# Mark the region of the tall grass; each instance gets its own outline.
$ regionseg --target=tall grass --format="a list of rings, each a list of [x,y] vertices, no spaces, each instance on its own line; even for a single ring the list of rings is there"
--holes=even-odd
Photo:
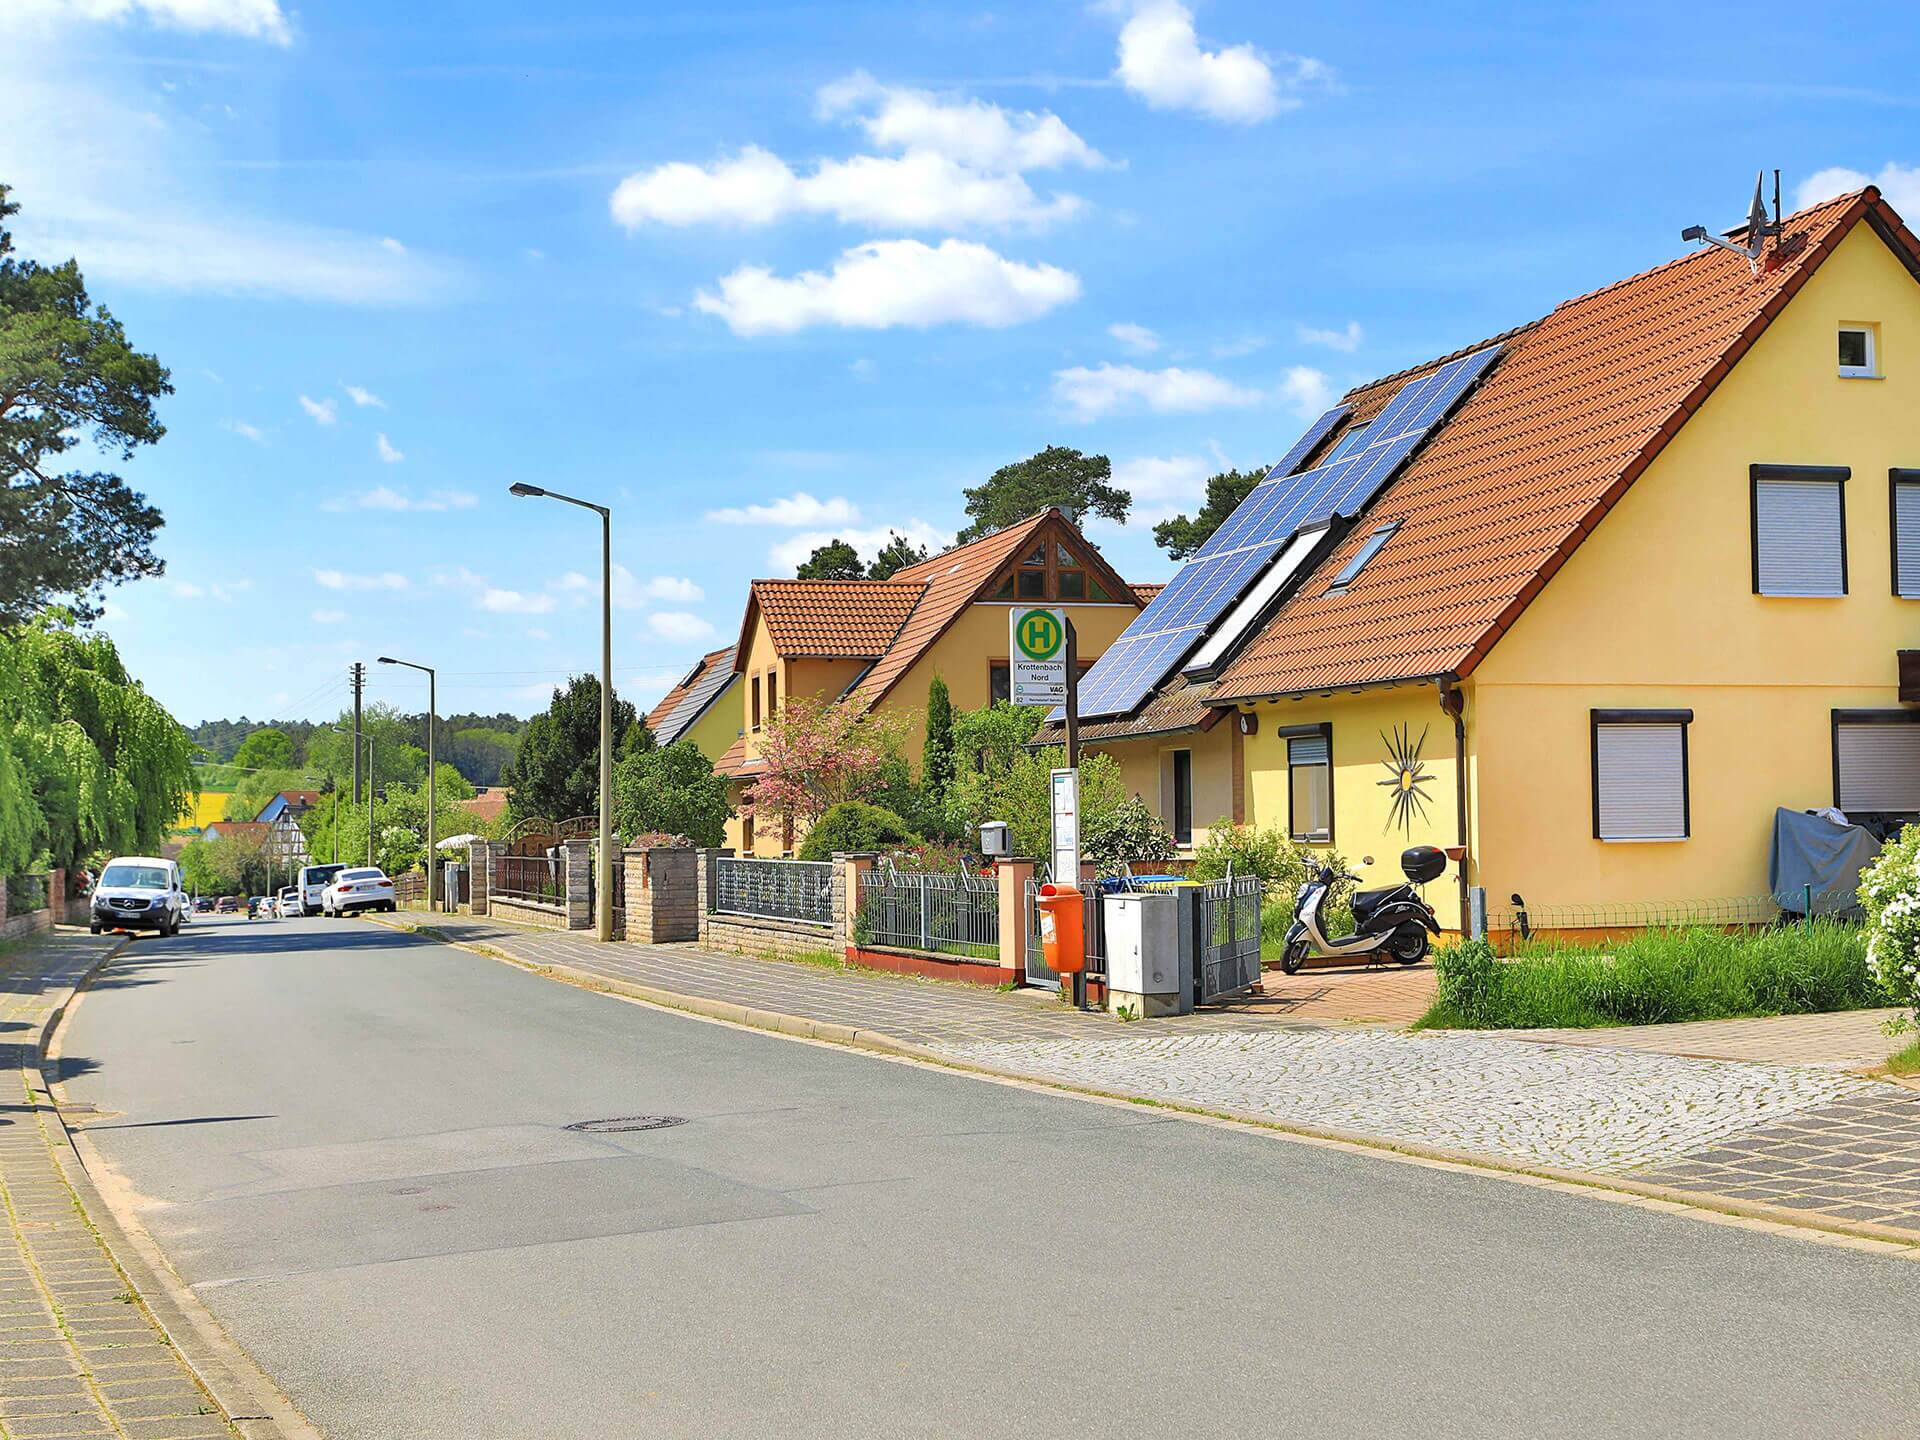
[[[1436,957],[1438,997],[1418,1026],[1478,1028],[1592,1027],[1849,1010],[1890,1003],[1867,969],[1865,932],[1859,926],[1823,919],[1812,924],[1736,934],[1708,927],[1650,931],[1602,948],[1580,948],[1562,942],[1530,941],[1511,959],[1501,960],[1483,941],[1443,949]]]

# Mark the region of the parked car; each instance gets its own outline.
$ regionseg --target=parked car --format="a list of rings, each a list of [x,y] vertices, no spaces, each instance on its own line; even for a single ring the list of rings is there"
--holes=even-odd
[[[189,905],[178,863],[160,857],[116,857],[108,863],[91,893],[89,929],[96,935],[107,929],[152,929],[164,936],[177,934]]]
[[[238,902],[237,897],[229,896],[223,896],[216,899],[214,907],[215,913],[226,914],[238,913]]]
[[[322,895],[322,913],[330,918],[367,910],[396,911],[397,905],[393,883],[379,867],[344,868],[325,888]]]
[[[320,915],[322,908],[322,894],[326,886],[347,867],[340,863],[311,865],[301,868],[297,883],[301,898],[301,913],[306,916]]]
[[[213,897],[203,897],[195,899],[194,908],[197,913],[208,913],[214,911],[215,901]]]
[[[274,903],[272,897],[261,895],[249,897],[247,911],[249,918],[274,918]]]
[[[302,915],[301,894],[298,885],[282,888],[277,899],[276,908],[279,918],[298,918]]]

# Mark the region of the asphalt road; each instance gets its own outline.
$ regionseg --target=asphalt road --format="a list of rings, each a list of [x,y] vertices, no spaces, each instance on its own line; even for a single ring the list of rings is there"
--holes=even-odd
[[[139,941],[80,1003],[64,1045],[71,1097],[122,1113],[90,1128],[184,1278],[331,1437],[920,1436],[1885,1436],[1906,1432],[1920,1383],[1920,1264],[1042,1094],[659,1013],[361,922],[197,923],[179,939]],[[569,1132],[572,1121],[645,1114],[685,1117],[673,1128],[617,1134]]]

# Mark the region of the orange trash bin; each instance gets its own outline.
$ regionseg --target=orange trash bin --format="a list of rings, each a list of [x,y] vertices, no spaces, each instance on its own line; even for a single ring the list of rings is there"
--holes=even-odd
[[[1084,970],[1086,960],[1083,927],[1083,894],[1078,888],[1070,884],[1047,883],[1040,887],[1037,898],[1043,958],[1048,968],[1061,975],[1077,975]]]

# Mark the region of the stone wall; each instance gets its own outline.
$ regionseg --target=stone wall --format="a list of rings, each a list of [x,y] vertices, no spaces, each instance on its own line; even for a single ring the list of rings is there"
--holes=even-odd
[[[564,928],[571,930],[590,930],[594,928],[593,908],[590,901],[593,842],[586,839],[572,839],[561,843],[565,902]]]
[[[7,916],[7,878],[0,875],[0,940],[9,940],[49,930],[53,927],[55,911],[48,906],[17,916]]]
[[[557,907],[544,906],[516,899],[494,898],[488,903],[490,917],[513,923],[519,923],[560,930],[570,928],[566,912]]]
[[[695,942],[699,937],[701,906],[700,872],[697,852],[685,847],[633,848],[624,852],[626,928],[622,938],[638,943]]]
[[[843,949],[832,926],[774,920],[757,917],[709,914],[705,916],[701,927],[700,944],[706,948],[737,953],[785,958],[822,952],[840,954]]]

